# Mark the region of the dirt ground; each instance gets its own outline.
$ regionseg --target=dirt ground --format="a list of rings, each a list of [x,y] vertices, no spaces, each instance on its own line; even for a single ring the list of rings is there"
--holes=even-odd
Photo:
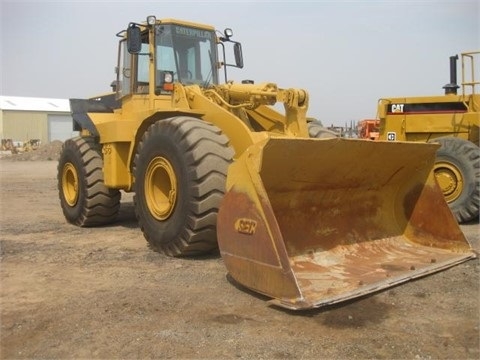
[[[111,226],[96,228],[78,228],[65,222],[59,204],[56,186],[56,160],[18,156],[22,161],[0,160],[1,320],[1,359],[73,358],[78,359],[200,358],[217,359],[243,358],[248,359],[363,359],[367,358],[444,359],[480,359],[479,300],[479,259],[474,259],[444,271],[355,301],[313,311],[293,312],[268,306],[265,298],[240,289],[227,280],[225,268],[219,255],[196,259],[179,259],[166,257],[150,250],[136,222],[131,195],[124,193],[119,220]],[[474,248],[479,251],[479,223],[461,225],[464,232]]]

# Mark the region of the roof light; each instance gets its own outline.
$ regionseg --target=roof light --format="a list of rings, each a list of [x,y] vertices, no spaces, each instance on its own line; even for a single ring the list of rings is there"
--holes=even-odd
[[[233,36],[233,32],[231,28],[227,28],[224,30],[224,34],[227,39],[228,39]]]
[[[150,27],[151,26],[155,25],[156,21],[156,17],[153,15],[149,15],[151,16],[147,16],[147,23]]]

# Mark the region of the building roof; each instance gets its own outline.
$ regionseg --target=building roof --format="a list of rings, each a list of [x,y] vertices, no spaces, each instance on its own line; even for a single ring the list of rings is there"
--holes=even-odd
[[[0,96],[0,110],[34,111],[55,112],[70,112],[70,106],[68,99],[40,98],[26,97],[4,96]]]

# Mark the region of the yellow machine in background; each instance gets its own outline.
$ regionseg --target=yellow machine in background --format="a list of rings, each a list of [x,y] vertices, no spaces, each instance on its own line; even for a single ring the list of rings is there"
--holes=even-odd
[[[456,64],[458,56],[450,56],[450,83],[444,86],[445,96],[404,97],[400,98],[381,98],[378,109],[380,124],[379,140],[396,141],[431,142],[440,144],[435,165],[435,172],[436,178],[452,211],[459,222],[478,220],[480,203],[480,158],[479,137],[480,115],[480,95],[478,91],[480,84],[480,75],[475,67],[475,59],[480,58],[480,51],[461,53],[462,75],[461,94],[457,94],[457,73]]]
[[[307,121],[308,93],[301,89],[283,89],[272,83],[235,82],[227,80],[227,66],[244,67],[241,44],[233,41],[230,28],[219,35],[211,26],[170,19],[159,20],[151,15],[144,24],[130,23],[127,30],[120,32],[119,53],[114,94],[86,100],[71,99],[74,128],[82,135],[65,142],[58,165],[58,183],[61,206],[67,221],[79,226],[94,226],[114,222],[120,206],[120,191],[133,192],[136,216],[144,236],[154,249],[171,256],[187,256],[210,252],[218,247],[230,274],[240,284],[271,297],[274,304],[293,309],[313,308],[353,298],[449,267],[474,256],[435,182],[432,171],[437,146],[429,144],[381,143],[337,138],[316,123]],[[273,109],[275,102],[284,104],[284,115]],[[233,51],[234,65],[225,60],[231,47]],[[225,83],[220,84],[220,69],[224,70]],[[376,165],[385,159],[386,164],[380,171]]]

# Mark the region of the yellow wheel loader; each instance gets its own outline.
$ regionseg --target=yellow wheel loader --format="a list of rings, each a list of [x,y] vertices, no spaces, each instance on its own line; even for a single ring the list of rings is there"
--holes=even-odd
[[[436,179],[448,203],[458,222],[466,222],[479,219],[480,197],[480,158],[479,137],[480,115],[480,95],[477,90],[480,85],[480,75],[475,67],[475,59],[480,58],[480,51],[461,53],[462,73],[461,94],[457,94],[457,65],[458,55],[450,56],[450,83],[444,86],[445,96],[404,97],[400,98],[384,98],[379,101],[378,109],[380,126],[379,140],[397,141],[431,142],[440,144],[435,164],[435,173]]]
[[[71,107],[75,130],[80,131],[80,136],[65,142],[58,166],[58,184],[61,206],[67,221],[79,226],[94,226],[113,222],[119,209],[121,191],[134,193],[134,207],[142,233],[153,248],[169,256],[188,256],[210,252],[218,247],[231,278],[246,287],[270,297],[273,303],[290,309],[314,308],[357,297],[449,267],[473,257],[473,252],[450,212],[433,176],[433,166],[437,144],[378,143],[338,138],[315,123],[307,121],[308,93],[301,89],[283,89],[272,83],[256,84],[248,79],[239,83],[228,80],[227,67],[243,68],[242,45],[232,39],[232,31],[217,32],[212,26],[170,19],[159,20],[150,15],[145,23],[130,23],[125,31],[120,32],[117,73],[113,94],[90,99],[71,99]],[[284,114],[274,109],[276,102],[284,105]]]

